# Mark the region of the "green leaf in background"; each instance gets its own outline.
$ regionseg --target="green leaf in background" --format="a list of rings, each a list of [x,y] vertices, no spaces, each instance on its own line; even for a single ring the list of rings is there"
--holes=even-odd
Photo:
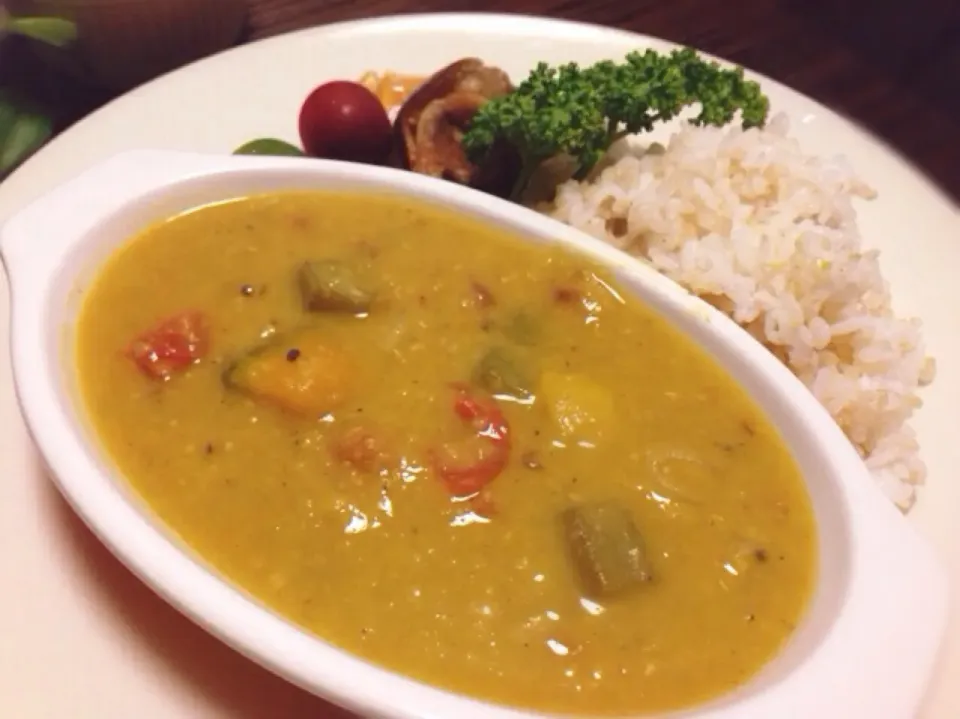
[[[49,139],[52,134],[53,124],[50,117],[37,109],[22,96],[0,89],[0,180],[8,174]],[[55,17],[13,17],[0,5],[0,40],[7,34],[19,35],[57,47],[63,48],[74,42],[77,36],[77,28],[73,22]]]
[[[73,22],[55,17],[7,17],[4,29],[9,33],[22,35],[57,47],[64,47],[72,43],[77,38],[77,28]]]
[[[8,94],[0,94],[0,178],[2,178],[42,145],[52,135],[52,124],[51,119],[38,111],[18,104]]]

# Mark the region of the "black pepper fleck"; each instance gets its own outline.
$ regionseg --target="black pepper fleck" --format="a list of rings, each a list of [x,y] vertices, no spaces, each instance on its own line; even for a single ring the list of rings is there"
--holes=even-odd
[[[757,561],[762,562],[766,562],[768,559],[768,552],[762,548],[758,548],[754,551],[754,555]]]
[[[286,357],[287,361],[292,362],[296,361],[300,356],[301,353],[299,349],[295,348],[292,348],[287,351]]]
[[[209,455],[213,453],[214,452],[214,448],[212,444],[213,443],[207,442],[204,446],[203,450],[205,454]]]

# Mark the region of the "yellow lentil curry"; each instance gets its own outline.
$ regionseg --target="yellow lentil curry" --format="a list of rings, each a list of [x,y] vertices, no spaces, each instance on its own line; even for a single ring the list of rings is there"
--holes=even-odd
[[[285,616],[349,651],[426,682],[496,702],[547,711],[604,714],[665,710],[704,701],[746,680],[780,648],[802,614],[815,578],[816,544],[812,510],[796,466],[775,430],[740,388],[706,354],[581,256],[529,243],[445,210],[370,194],[293,192],[251,197],[196,209],[146,230],[112,257],[87,292],[76,330],[78,370],[86,408],[108,454],[162,520],[224,575]]]

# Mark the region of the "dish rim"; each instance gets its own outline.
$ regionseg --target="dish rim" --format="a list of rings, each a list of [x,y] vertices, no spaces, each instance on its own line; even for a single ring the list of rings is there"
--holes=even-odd
[[[904,716],[919,705],[943,633],[946,611],[946,578],[930,547],[882,496],[857,455],[825,411],[790,372],[728,318],[635,259],[595,239],[534,212],[450,183],[393,170],[294,158],[244,158],[163,151],[134,151],[115,156],[34,202],[2,227],[0,250],[10,278],[13,370],[17,395],[28,427],[67,501],[118,558],[164,598],[209,631],[273,671],[348,708],[400,719],[451,716],[503,719],[545,715],[502,708],[450,694],[378,667],[316,640],[264,611],[180,550],[119,493],[113,478],[91,461],[89,442],[82,438],[68,417],[63,392],[57,392],[54,366],[62,363],[49,357],[50,307],[56,277],[72,254],[90,246],[96,229],[112,218],[156,202],[162,195],[195,182],[278,176],[323,176],[329,181],[368,181],[381,189],[483,215],[518,232],[569,245],[595,261],[625,273],[645,291],[701,319],[761,377],[808,425],[806,429],[821,447],[835,476],[848,476],[848,481],[836,482],[851,529],[851,596],[859,586],[877,586],[877,549],[871,542],[899,535],[897,547],[882,547],[913,559],[911,581],[902,573],[888,589],[883,610],[845,600],[836,622],[855,634],[864,631],[864,619],[894,610],[916,612],[925,618],[925,630],[909,638],[902,630],[891,634],[915,669],[898,681],[887,680],[884,690],[849,698],[848,692],[805,701],[796,690],[784,695],[781,683],[733,704],[705,704],[676,714],[698,719],[760,719],[789,705],[798,717],[843,709],[844,715]],[[311,672],[309,647],[299,647],[293,659],[269,648],[269,635],[283,634],[291,648],[295,637],[271,625],[279,623],[315,647],[319,645],[370,678],[352,683]],[[839,660],[851,648],[833,643],[831,655],[806,674],[826,686],[825,675],[841,671],[856,655]],[[873,659],[857,667],[859,675],[886,670],[882,652],[872,651]],[[38,239],[44,243],[46,255],[30,251]],[[930,586],[929,595],[907,590]],[[379,687],[378,691],[360,690],[362,685]]]

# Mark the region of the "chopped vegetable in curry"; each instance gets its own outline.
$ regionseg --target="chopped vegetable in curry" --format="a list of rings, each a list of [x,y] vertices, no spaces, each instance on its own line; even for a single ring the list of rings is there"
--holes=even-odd
[[[352,269],[344,262],[333,260],[324,261],[307,261],[300,265],[297,275],[303,307],[308,311],[314,312],[327,311],[343,311],[358,313],[369,311],[373,298],[373,293],[363,288]]]
[[[315,416],[331,411],[341,405],[346,400],[352,381],[353,371],[348,353],[332,345],[324,332],[318,328],[307,328],[276,337],[266,343],[244,351],[230,363],[222,377],[224,386],[228,389],[243,393],[260,402],[274,405],[291,413]]]
[[[653,577],[642,537],[631,516],[629,509],[616,503],[608,501],[570,507],[561,514],[561,519],[566,543],[585,595],[596,598],[614,595],[651,581]]]
[[[510,705],[573,714],[633,714],[695,705],[745,681],[778,651],[803,615],[817,568],[812,510],[796,467],[772,425],[714,361],[584,258],[504,234],[503,230],[409,200],[349,193],[284,193],[241,199],[195,210],[146,230],[110,260],[87,293],[76,330],[78,372],[86,408],[107,453],[162,520],[212,566],[290,620],[358,655],[436,685]]]

